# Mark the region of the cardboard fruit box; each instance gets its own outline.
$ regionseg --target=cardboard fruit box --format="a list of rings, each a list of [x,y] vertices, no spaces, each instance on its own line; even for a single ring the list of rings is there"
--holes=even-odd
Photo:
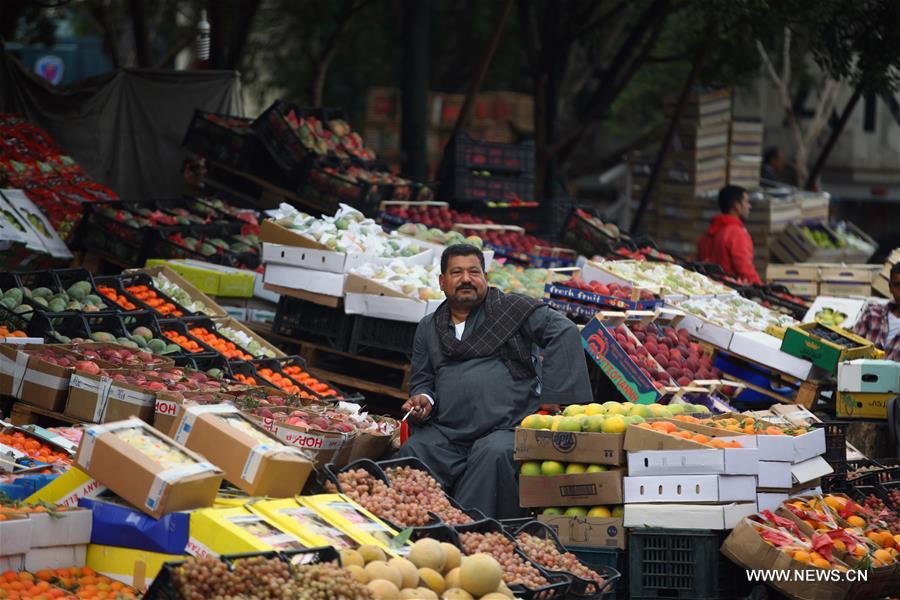
[[[615,469],[604,472],[545,476],[541,475],[520,477],[520,506],[525,507],[569,506],[587,506],[621,504],[623,500],[623,469]]]
[[[817,323],[805,323],[800,325],[788,327],[781,345],[781,350],[793,356],[806,359],[830,374],[836,373],[837,366],[840,362],[862,358],[870,358],[874,352],[874,347],[871,342],[846,330]],[[845,340],[847,345],[843,345],[827,339],[823,335]]]
[[[224,471],[226,480],[252,496],[290,497],[300,492],[313,469],[313,465],[297,447],[286,446],[239,411],[237,407],[229,404],[195,405],[184,408],[170,433],[175,440],[190,449],[201,454]]]
[[[582,517],[573,517],[549,515],[538,515],[538,521],[552,528],[563,545],[567,547],[578,547],[625,550],[627,544],[627,537],[622,518]]]
[[[124,273],[143,273],[153,277],[157,277],[161,275],[180,288],[194,301],[202,302],[208,308],[207,316],[216,317],[227,317],[226,311],[222,308],[211,298],[205,294],[167,265],[163,264],[157,266],[153,266],[127,271]]]
[[[146,590],[162,569],[165,563],[181,561],[187,559],[187,555],[158,553],[141,550],[97,544],[89,544],[85,564],[99,574],[133,587],[139,590]]]
[[[77,371],[71,376],[66,404],[64,413],[85,422],[100,423],[124,420],[130,417],[137,417],[148,423],[152,423],[156,397],[155,393],[139,386],[122,381],[114,381],[113,378]]]
[[[89,427],[85,429],[75,460],[76,466],[148,515],[158,518],[171,512],[205,507],[213,504],[223,477],[222,471],[194,452],[136,418],[123,421]],[[164,452],[171,457],[165,464],[151,457]],[[135,445],[123,439],[122,434],[136,437]]]
[[[843,418],[870,419],[887,419],[887,407],[889,402],[898,396],[898,392],[880,393],[850,392],[839,391],[835,400],[836,412],[837,416]]]
[[[623,464],[625,456],[623,449],[624,435],[586,432],[566,432],[517,428],[515,434],[515,460],[551,460],[565,462],[619,466]]]
[[[626,528],[643,527],[652,527],[674,529],[730,530],[744,518],[757,512],[758,508],[756,501],[744,503],[710,504],[673,504],[669,503],[625,504],[623,524]]]
[[[209,508],[192,512],[190,519],[190,535],[186,549],[186,553],[200,558],[213,557],[230,554],[251,553],[304,549],[306,545],[297,537],[281,529],[278,525],[261,515],[252,513],[243,507]]]
[[[222,392],[158,392],[156,396],[153,419],[153,427],[162,432],[170,432],[181,411],[182,405],[201,404],[217,404],[231,402],[235,399],[232,395]]]
[[[74,354],[71,346],[18,345],[0,345],[0,394],[7,395],[51,411],[60,412],[64,409],[69,386],[69,380],[75,369],[49,363],[29,353],[31,351],[47,349],[57,355]]]
[[[297,501],[302,505],[313,509],[328,522],[347,532],[361,543],[375,544],[383,549],[388,556],[399,556],[406,553],[409,548],[409,540],[402,541],[403,535],[390,527],[376,516],[343,494],[318,494],[318,495],[298,497]]]
[[[711,503],[756,501],[757,480],[755,475],[724,475],[710,474],[700,475],[668,475],[634,476],[625,477],[623,483],[623,495],[625,504],[640,503]]]
[[[331,461],[339,466],[347,465],[352,454],[354,442],[357,436],[356,432],[347,434],[314,429],[295,426],[269,417],[261,417],[245,413],[249,419],[284,443],[311,452],[312,458],[317,468],[323,467]]]

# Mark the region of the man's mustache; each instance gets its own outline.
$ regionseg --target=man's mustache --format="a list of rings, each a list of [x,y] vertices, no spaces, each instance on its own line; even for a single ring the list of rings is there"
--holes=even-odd
[[[463,284],[459,286],[456,289],[457,293],[459,291],[469,289],[467,290],[477,291],[475,287],[469,284]]]

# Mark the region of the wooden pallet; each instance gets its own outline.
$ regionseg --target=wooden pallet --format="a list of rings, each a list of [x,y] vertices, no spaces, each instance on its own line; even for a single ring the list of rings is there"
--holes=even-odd
[[[84,423],[84,421],[64,414],[22,402],[15,402],[12,407],[9,417],[9,421],[14,425],[20,426],[24,425],[35,424],[43,426],[65,426]]]
[[[305,360],[310,371],[316,376],[342,387],[383,395],[402,400],[408,399],[408,389],[410,369],[411,365],[407,362],[394,361],[353,354],[329,348],[323,345],[274,333],[268,324],[252,323],[246,325],[260,335],[274,344],[300,356]]]

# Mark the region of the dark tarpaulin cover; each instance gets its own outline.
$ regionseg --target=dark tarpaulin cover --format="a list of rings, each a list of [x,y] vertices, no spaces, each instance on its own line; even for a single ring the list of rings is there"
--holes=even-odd
[[[195,109],[239,116],[243,114],[239,74],[234,71],[189,71],[125,69],[89,78],[68,86],[54,87],[29,71],[17,60],[0,48],[0,111],[19,114],[45,129],[86,172],[115,191],[127,202],[145,202],[151,198],[173,198],[185,190],[181,169],[186,153],[181,145]]]

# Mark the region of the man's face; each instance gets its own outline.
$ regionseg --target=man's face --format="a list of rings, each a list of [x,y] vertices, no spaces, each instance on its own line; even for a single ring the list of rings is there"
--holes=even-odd
[[[483,301],[486,295],[488,285],[479,258],[474,255],[449,257],[446,273],[442,273],[439,277],[440,287],[452,305],[464,307],[475,307]]]
[[[736,205],[738,210],[738,216],[743,220],[747,220],[749,217],[751,205],[748,193],[744,193],[740,202]]]
[[[770,165],[777,171],[782,171],[785,166],[785,161],[783,153],[779,151],[774,155],[770,161]]]
[[[896,274],[891,277],[890,282],[890,287],[895,304],[896,303],[900,304],[900,274]]]

